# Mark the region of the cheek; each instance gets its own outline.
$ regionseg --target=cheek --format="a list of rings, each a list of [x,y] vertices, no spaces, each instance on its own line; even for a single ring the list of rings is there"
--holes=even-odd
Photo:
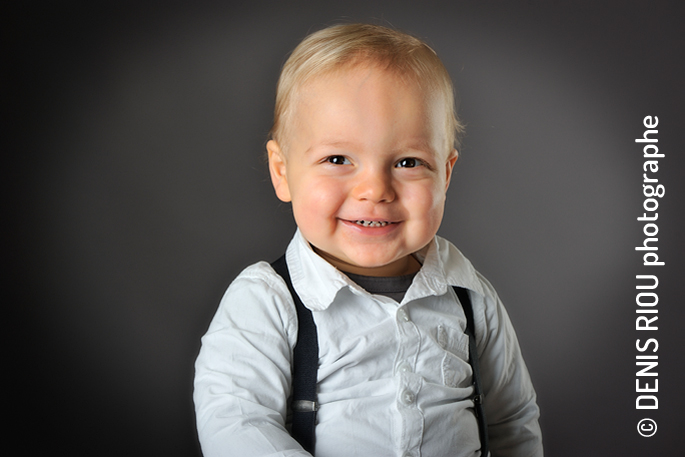
[[[310,180],[307,185],[299,188],[295,198],[293,198],[293,211],[296,217],[306,217],[309,219],[319,219],[331,216],[338,210],[344,199],[344,192],[342,186],[335,182],[328,180]]]
[[[442,222],[444,212],[445,196],[443,193],[437,193],[433,192],[430,196],[428,201],[426,201],[426,210],[424,230],[424,236],[427,238],[422,241],[428,242],[437,232]]]
[[[439,185],[430,185],[414,191],[410,211],[414,214],[412,219],[416,222],[412,229],[415,238],[414,242],[422,246],[430,240],[437,232],[443,219],[445,200],[445,195],[443,189],[439,189]]]
[[[441,218],[444,209],[445,199],[445,194],[444,190],[439,183],[429,183],[428,185],[416,186],[411,189],[407,189],[407,201],[412,205],[412,210],[419,213],[423,213],[426,218],[431,219],[435,217]]]

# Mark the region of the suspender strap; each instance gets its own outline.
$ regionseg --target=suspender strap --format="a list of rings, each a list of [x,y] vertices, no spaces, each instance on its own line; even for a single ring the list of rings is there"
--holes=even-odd
[[[464,310],[467,321],[466,332],[469,338],[469,361],[471,365],[473,374],[474,394],[473,398],[476,417],[478,422],[481,445],[481,457],[488,457],[488,439],[487,424],[485,416],[483,403],[484,401],[484,396],[482,392],[482,388],[475,335],[473,311],[468,291],[462,287],[453,287]]]
[[[293,287],[284,255],[271,264],[275,271],[285,280],[296,307],[298,323],[298,335],[293,354],[293,366],[291,400],[292,418],[292,425],[291,434],[306,451],[314,455],[316,417],[318,406],[316,393],[319,352],[316,328],[311,311],[304,306]]]

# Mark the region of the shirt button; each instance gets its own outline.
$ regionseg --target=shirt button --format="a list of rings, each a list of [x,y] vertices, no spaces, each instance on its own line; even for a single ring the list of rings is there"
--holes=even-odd
[[[400,309],[397,313],[399,319],[405,322],[409,322],[410,320],[410,319],[407,313],[404,309]]]
[[[402,362],[398,367],[397,371],[400,373],[411,373],[412,371],[411,365],[408,362],[404,361],[406,362]]]
[[[405,390],[401,393],[400,400],[404,405],[409,405],[413,404],[415,400],[415,396],[414,393],[409,390]]]

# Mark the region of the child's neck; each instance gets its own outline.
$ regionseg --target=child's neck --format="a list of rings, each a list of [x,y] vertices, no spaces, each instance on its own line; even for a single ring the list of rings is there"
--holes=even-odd
[[[422,265],[413,255],[406,256],[405,258],[391,264],[378,267],[365,268],[342,261],[332,256],[331,255],[312,246],[315,252],[334,266],[345,273],[350,273],[363,276],[382,277],[402,276],[417,273],[420,269]]]

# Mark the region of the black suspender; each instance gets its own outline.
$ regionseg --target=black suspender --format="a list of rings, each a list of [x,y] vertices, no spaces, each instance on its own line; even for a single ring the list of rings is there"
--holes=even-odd
[[[488,457],[488,439],[487,424],[484,412],[484,395],[482,392],[482,382],[481,382],[474,323],[473,311],[468,291],[464,288],[452,286],[464,310],[467,321],[466,332],[469,338],[469,362],[472,368],[472,381],[474,385],[474,397],[473,397],[475,412],[478,422],[481,445],[481,457]]]
[[[318,408],[316,393],[316,386],[318,366],[318,342],[316,328],[311,311],[304,306],[293,287],[284,255],[271,264],[275,271],[285,280],[296,307],[298,320],[298,336],[293,355],[293,366],[291,408],[293,413],[291,435],[301,444],[304,449],[314,455],[316,415]],[[467,319],[466,332],[469,338],[469,361],[471,365],[473,374],[474,394],[473,398],[476,416],[478,421],[482,457],[488,457],[488,441],[487,424],[483,408],[484,397],[482,390],[475,335],[473,312],[469,295],[466,289],[454,286],[453,288],[464,310]]]
[[[285,280],[296,307],[298,322],[298,333],[297,342],[293,351],[293,370],[291,396],[292,424],[291,434],[306,451],[314,455],[314,445],[317,405],[316,390],[319,352],[316,328],[311,311],[304,306],[293,287],[285,259],[285,254],[272,264],[273,269]]]

